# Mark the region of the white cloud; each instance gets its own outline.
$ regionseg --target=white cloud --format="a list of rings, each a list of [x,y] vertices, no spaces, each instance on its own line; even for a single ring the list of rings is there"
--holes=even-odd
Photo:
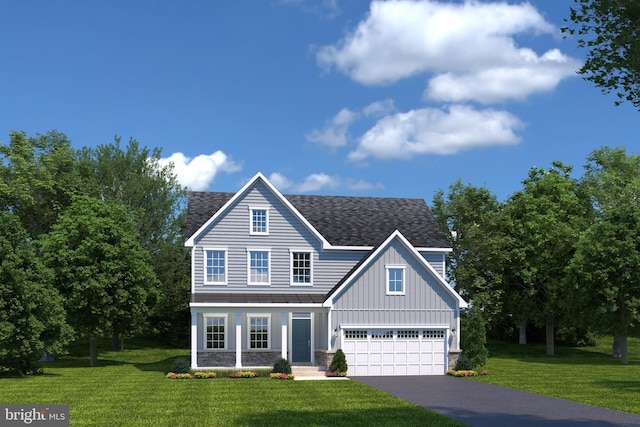
[[[368,157],[383,159],[409,159],[415,155],[430,154],[454,154],[464,150],[486,146],[516,144],[520,139],[514,132],[524,126],[520,119],[508,112],[490,109],[477,110],[469,106],[461,105],[452,105],[445,111],[435,108],[425,108],[387,116],[381,119],[359,139],[357,148],[349,154],[349,160],[361,161]]]
[[[385,99],[387,100],[373,102],[365,107],[362,111],[363,114],[368,117],[380,117],[391,113],[396,111],[394,103],[392,99]]]
[[[286,5],[292,5],[300,7],[305,12],[315,14],[328,19],[332,19],[338,16],[341,12],[339,5],[337,0],[324,0],[320,1],[316,0],[280,0],[280,3]]]
[[[347,145],[348,139],[348,129],[351,123],[357,118],[358,114],[346,108],[344,108],[328,122],[323,130],[314,129],[313,131],[306,135],[306,139],[311,142],[314,142],[331,147],[338,147]]]
[[[304,181],[296,186],[297,190],[302,193],[316,191],[322,188],[327,188],[325,187],[333,188],[339,185],[339,179],[335,177],[330,176],[324,173],[310,174]]]
[[[334,68],[350,76],[354,80],[365,85],[388,84],[413,75],[431,72],[434,76],[426,92],[429,98],[437,100],[475,100],[485,103],[514,98],[521,99],[532,93],[552,89],[563,79],[571,76],[580,65],[578,60],[562,55],[558,50],[551,50],[540,56],[531,49],[518,46],[513,37],[524,33],[543,34],[554,34],[558,31],[529,3],[511,4],[505,2],[481,3],[473,0],[462,3],[399,0],[386,2],[372,1],[368,15],[357,27],[336,44],[322,47],[316,53],[317,62],[326,69]],[[456,94],[448,97],[446,91],[450,87]],[[541,75],[541,77],[532,82],[529,77]],[[473,85],[477,82],[486,86],[482,88]]]
[[[272,184],[281,191],[290,190],[297,193],[304,193],[315,192],[325,188],[334,188],[343,186],[352,190],[361,191],[366,190],[379,189],[383,188],[381,183],[372,184],[362,179],[358,180],[350,178],[344,179],[337,176],[332,176],[325,173],[317,173],[309,175],[301,182],[293,182],[282,174],[275,171],[268,177]]]
[[[278,190],[283,191],[293,186],[293,182],[288,179],[283,175],[277,172],[273,172],[269,177],[269,180]]]
[[[174,171],[180,184],[191,190],[198,191],[207,190],[219,172],[225,172],[230,173],[235,172],[241,169],[241,165],[232,161],[226,154],[221,151],[217,151],[209,155],[199,155],[194,158],[190,158],[179,152],[171,154],[168,158],[161,158],[158,163],[162,166],[173,164]]]

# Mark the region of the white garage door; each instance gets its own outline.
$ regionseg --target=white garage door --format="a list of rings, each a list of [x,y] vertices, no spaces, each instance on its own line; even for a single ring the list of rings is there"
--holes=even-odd
[[[363,330],[344,330],[342,349],[346,355],[349,376],[406,375],[444,375],[446,371],[445,350],[445,330],[379,330]]]

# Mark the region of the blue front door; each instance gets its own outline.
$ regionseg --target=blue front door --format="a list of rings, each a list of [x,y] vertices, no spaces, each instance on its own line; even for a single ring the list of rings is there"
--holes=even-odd
[[[292,319],[292,363],[300,363],[311,362],[311,319]]]

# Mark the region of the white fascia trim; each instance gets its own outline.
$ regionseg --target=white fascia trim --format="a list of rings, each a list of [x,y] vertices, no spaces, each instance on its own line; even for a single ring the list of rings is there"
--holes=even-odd
[[[331,247],[330,243],[326,240],[286,198],[261,172],[259,172],[251,179],[225,204],[185,242],[185,246],[194,246],[197,237],[205,230],[216,220],[220,217],[241,197],[252,187],[253,187],[258,180],[262,180],[267,187],[314,235],[322,244],[323,249]]]
[[[460,308],[467,308],[468,304],[464,300],[425,259],[410,243],[402,234],[399,230],[395,230],[378,248],[374,253],[370,255],[365,263],[364,263],[354,272],[350,276],[332,295],[332,296],[322,304],[326,307],[331,307],[334,303],[335,297],[341,293],[361,272],[365,270],[390,243],[393,239],[398,238],[403,245],[414,255],[415,259],[427,269],[439,283],[441,283],[445,290],[457,300]]]
[[[322,303],[301,303],[283,304],[259,303],[191,303],[188,305],[192,308],[267,308],[277,310],[296,308],[323,308]]]
[[[451,248],[434,248],[416,247],[418,248],[414,248],[419,252],[445,252],[450,253],[448,252],[453,252],[453,249]]]

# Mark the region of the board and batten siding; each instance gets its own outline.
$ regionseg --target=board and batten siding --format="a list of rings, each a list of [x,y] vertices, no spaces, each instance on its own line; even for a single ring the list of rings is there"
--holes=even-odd
[[[403,244],[396,239],[385,250],[372,260],[370,265],[356,277],[350,285],[342,291],[331,311],[332,327],[343,325],[383,325],[387,326],[400,325],[456,325],[455,312],[457,301],[443,286],[414,256]],[[386,295],[386,266],[397,266],[405,265],[404,285],[405,295]]]
[[[321,241],[262,183],[258,184],[240,198],[219,218],[209,227],[195,243],[193,254],[193,276],[195,292],[245,292],[260,293],[276,292],[280,293],[321,292],[328,292],[360,259],[366,255],[366,251],[354,251],[340,250],[322,251]],[[211,248],[225,249],[227,253],[227,285],[204,285],[204,251]],[[269,286],[261,285],[248,285],[248,249],[269,250],[271,283]],[[292,285],[290,275],[290,250],[308,250],[313,252],[312,275],[313,286],[303,285]],[[265,235],[250,235],[250,208],[263,207],[268,208],[269,234]]]
[[[445,252],[422,252],[421,254],[425,259],[434,269],[441,277],[445,278]]]

